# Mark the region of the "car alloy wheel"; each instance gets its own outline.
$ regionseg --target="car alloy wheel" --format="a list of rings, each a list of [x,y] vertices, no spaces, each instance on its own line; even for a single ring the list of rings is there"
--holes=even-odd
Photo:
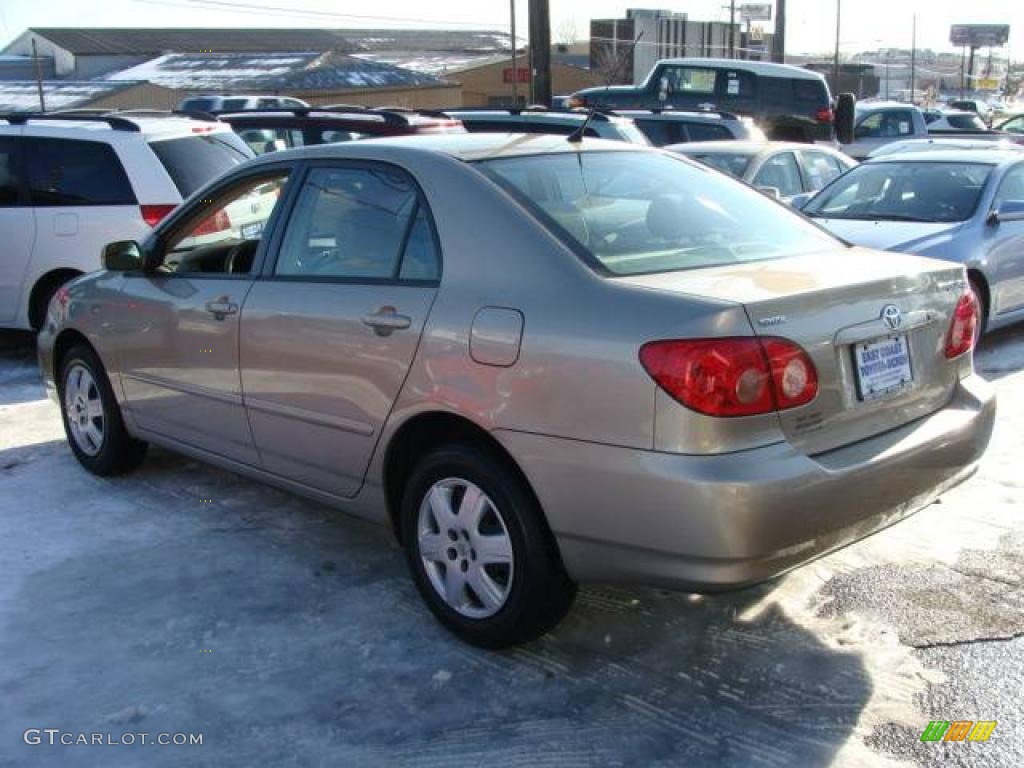
[[[99,388],[91,372],[83,365],[75,363],[67,372],[64,389],[64,405],[70,432],[78,448],[88,456],[96,456],[103,447],[106,424],[106,418]]]
[[[471,481],[458,478],[447,478],[438,481],[431,486],[420,503],[416,530],[418,552],[432,587],[448,606],[469,619],[483,619],[494,615],[505,605],[512,587],[515,569],[512,542],[502,515],[492,499]]]

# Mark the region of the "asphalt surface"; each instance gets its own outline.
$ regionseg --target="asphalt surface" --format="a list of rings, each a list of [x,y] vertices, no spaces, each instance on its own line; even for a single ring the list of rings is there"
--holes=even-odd
[[[995,334],[980,351],[977,367],[999,387],[1000,408],[994,441],[977,475],[934,505],[892,528],[768,584],[729,594],[703,597],[648,589],[586,588],[563,625],[529,646],[497,654],[467,647],[442,631],[419,601],[389,533],[307,501],[155,449],[138,472],[113,480],[93,478],[78,467],[65,444],[56,407],[44,398],[28,338],[0,335],[0,766],[532,766],[783,766],[1024,765],[1021,701],[1024,684],[1024,520],[1024,333],[1023,329]],[[203,734],[200,745],[76,745],[24,744],[24,731],[34,728],[126,740],[122,734]],[[930,720],[998,720],[987,743],[920,743],[920,734]]]

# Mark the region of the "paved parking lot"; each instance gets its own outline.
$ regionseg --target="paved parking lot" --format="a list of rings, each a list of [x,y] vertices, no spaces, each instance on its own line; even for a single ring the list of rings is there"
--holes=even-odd
[[[587,766],[1024,765],[1021,693],[1024,682],[1024,331],[997,333],[980,351],[978,366],[999,387],[1000,411],[992,447],[976,477],[904,523],[772,583],[725,595],[702,597],[646,589],[586,588],[564,625],[535,644],[498,654],[461,645],[431,619],[406,575],[402,556],[387,532],[275,490],[161,451],[154,451],[138,473],[112,480],[93,478],[78,467],[64,443],[56,406],[44,399],[29,339],[0,334],[0,765],[119,766]],[[202,733],[202,746],[25,745],[22,732],[30,728],[92,733]],[[988,743],[922,744],[918,739],[929,720],[998,720]]]

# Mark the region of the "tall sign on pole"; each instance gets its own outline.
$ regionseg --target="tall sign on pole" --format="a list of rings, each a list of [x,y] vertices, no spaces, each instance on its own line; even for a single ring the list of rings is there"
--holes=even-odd
[[[531,74],[532,98],[534,103],[550,106],[552,94],[550,63],[551,47],[549,0],[528,0],[529,16],[529,58]]]

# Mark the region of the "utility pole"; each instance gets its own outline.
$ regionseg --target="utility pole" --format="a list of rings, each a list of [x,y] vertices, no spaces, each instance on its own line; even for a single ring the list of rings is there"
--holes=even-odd
[[[771,60],[780,63],[785,63],[785,37],[786,15],[786,0],[776,0],[775,11],[775,20],[774,33],[772,43],[772,51]]]
[[[730,0],[729,34],[729,59],[736,59],[734,26],[735,16],[735,0]]]
[[[528,0],[529,20],[529,58],[531,71],[532,97],[533,102],[545,106],[550,106],[552,93],[550,63],[551,45],[549,0]]]
[[[38,95],[40,106],[40,111],[45,113],[46,109],[42,81],[41,65],[39,60],[36,41],[34,36],[31,43],[35,72]]]
[[[833,82],[834,92],[836,96],[841,92],[840,77],[840,34],[841,12],[841,0],[836,0],[836,23],[835,46],[833,68]]]
[[[915,83],[916,85],[916,12],[912,18],[912,44],[911,53],[910,76],[910,100],[911,104],[916,104]]]
[[[510,0],[510,32],[512,48],[512,60],[511,65],[513,108],[519,108],[518,93],[518,72],[517,49],[516,31],[515,8],[515,0]]]

